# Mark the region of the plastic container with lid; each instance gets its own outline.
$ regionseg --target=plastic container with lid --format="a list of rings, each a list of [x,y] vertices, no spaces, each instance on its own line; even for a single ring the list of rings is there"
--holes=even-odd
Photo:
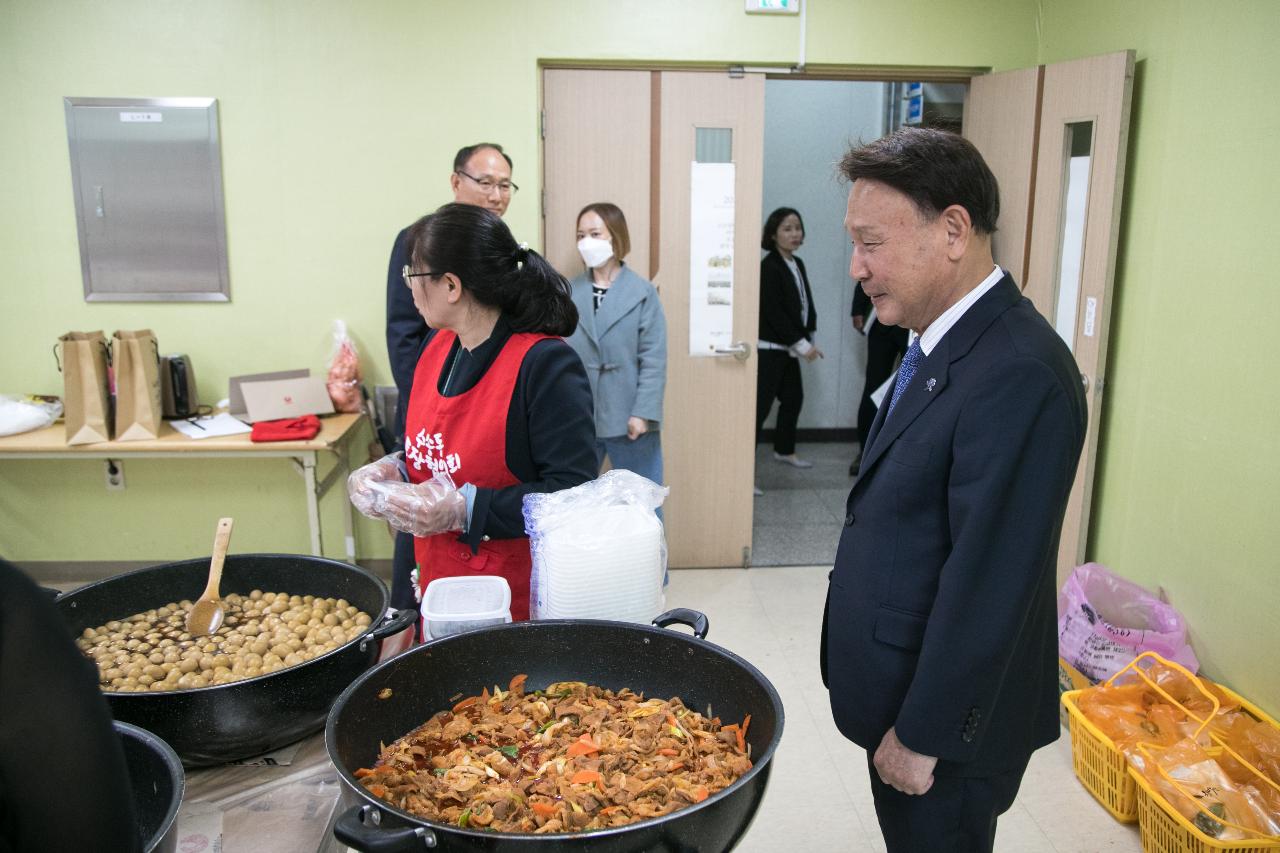
[[[423,621],[423,635],[425,641],[512,621],[510,609],[512,591],[504,578],[492,575],[475,575],[441,578],[431,581],[425,590],[420,610]]]

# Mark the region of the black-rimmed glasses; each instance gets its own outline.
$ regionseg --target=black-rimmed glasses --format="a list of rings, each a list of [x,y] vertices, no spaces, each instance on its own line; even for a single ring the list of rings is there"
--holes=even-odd
[[[494,181],[488,177],[480,178],[475,177],[461,170],[455,170],[456,174],[467,178],[475,183],[483,190],[486,195],[497,189],[501,195],[510,195],[515,192],[518,192],[519,188],[515,183],[508,180],[504,181]]]
[[[411,287],[413,278],[420,277],[424,277],[438,279],[442,277],[445,273],[439,273],[425,272],[417,273],[411,272],[411,267],[407,264],[402,267],[402,279],[407,287]]]

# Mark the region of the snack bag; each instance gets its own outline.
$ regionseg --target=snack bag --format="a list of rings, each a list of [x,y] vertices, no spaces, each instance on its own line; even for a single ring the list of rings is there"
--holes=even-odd
[[[326,383],[327,389],[336,411],[344,413],[358,413],[362,411],[363,402],[360,386],[361,375],[358,355],[354,345],[347,333],[345,322],[341,320],[335,320],[333,325],[334,347]]]

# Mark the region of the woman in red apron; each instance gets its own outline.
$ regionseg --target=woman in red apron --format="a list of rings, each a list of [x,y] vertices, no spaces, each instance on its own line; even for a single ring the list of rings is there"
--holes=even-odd
[[[585,483],[596,475],[591,392],[581,360],[561,338],[574,330],[578,319],[567,282],[540,255],[518,245],[501,219],[485,209],[452,203],[413,224],[406,235],[411,263],[403,272],[415,304],[431,329],[418,363],[407,409],[404,450],[355,471],[347,488],[357,509],[414,535],[418,594],[436,578],[478,574],[501,575],[512,588],[512,619],[528,620],[531,556],[522,516],[525,494],[553,492]]]

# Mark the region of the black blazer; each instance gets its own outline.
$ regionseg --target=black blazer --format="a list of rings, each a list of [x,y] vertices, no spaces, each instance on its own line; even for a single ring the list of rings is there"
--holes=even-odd
[[[898,347],[900,352],[906,349],[908,337],[908,330],[902,327],[885,325],[877,319],[870,330],[863,329],[868,339],[884,337]],[[860,282],[855,282],[855,286],[851,310],[851,316],[869,316],[872,306],[872,302],[863,289]],[[870,388],[863,393],[870,393],[876,389]]]
[[[816,328],[816,310],[803,260],[793,255],[801,275],[809,308],[808,323],[801,323],[801,302],[792,273],[779,253],[771,251],[761,260],[760,290],[759,339],[789,347],[803,338],[811,340]]]
[[[402,275],[403,267],[409,263],[409,248],[405,242],[407,227],[397,234],[391,253],[387,275],[386,320],[386,341],[392,376],[398,391],[398,400],[394,423],[390,425],[395,447],[402,445],[406,408],[417,364],[427,338],[428,326],[414,304],[410,290],[405,286]]]
[[[1055,567],[1061,524],[1085,435],[1086,411],[1077,366],[1059,336],[1006,276],[960,318],[921,365],[890,416],[882,405],[870,433],[860,475],[851,492],[824,615],[821,662],[835,720],[842,734],[873,751],[891,726],[908,749],[940,758],[935,774],[979,777],[1011,769],[1035,749],[1056,739],[1059,733],[1055,587]]]

